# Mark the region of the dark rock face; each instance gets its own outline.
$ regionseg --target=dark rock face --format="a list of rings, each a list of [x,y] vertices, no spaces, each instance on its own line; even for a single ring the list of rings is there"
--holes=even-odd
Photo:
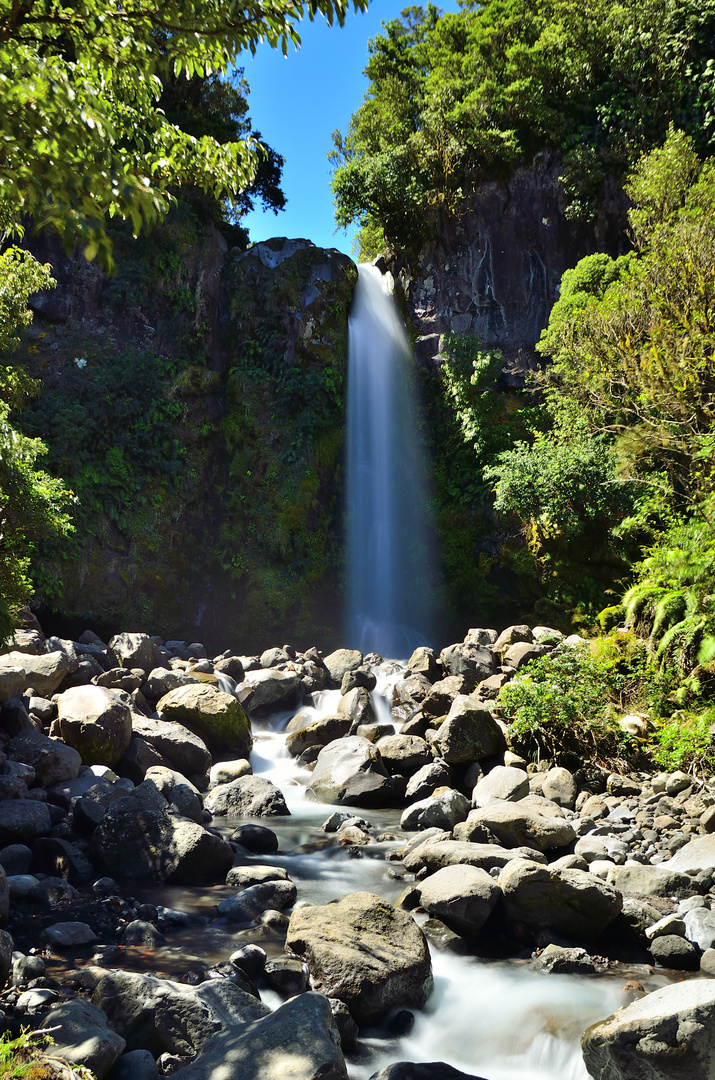
[[[53,574],[54,552],[43,552],[49,578],[63,579],[62,595],[46,602],[67,617],[108,626],[150,625],[157,633],[217,644],[233,637],[249,649],[279,627],[286,640],[335,636],[341,614],[335,602],[340,571],[335,536],[341,504],[339,460],[343,443],[343,388],[347,356],[347,312],[357,274],[353,262],[337,250],[316,248],[310,241],[275,238],[244,251],[230,247],[213,225],[205,226],[189,211],[178,207],[152,234],[135,241],[120,231],[115,238],[116,276],[110,279],[81,256],[67,257],[52,235],[33,240],[33,254],[51,265],[58,289],[32,298],[35,320],[28,330],[26,359],[43,384],[42,396],[22,418],[29,434],[40,435],[49,444],[48,468],[63,477],[80,498],[66,572]],[[80,442],[69,414],[81,411],[84,439],[102,490],[84,498]],[[111,426],[122,431],[122,449],[110,452],[99,428],[108,395],[113,397]],[[119,454],[126,482],[112,481]]]
[[[518,353],[531,354],[557,295],[561,274],[584,256],[600,249],[619,254],[624,238],[626,200],[615,184],[609,187],[597,221],[586,226],[566,220],[558,178],[562,168],[559,155],[543,151],[530,165],[517,169],[509,178],[485,182],[468,202],[466,212],[458,219],[445,215],[438,225],[438,240],[425,247],[414,266],[400,262],[391,267],[424,340],[418,341],[418,357],[427,360],[438,352],[440,335],[450,332],[475,334],[488,347],[501,347],[510,366],[517,368]]]

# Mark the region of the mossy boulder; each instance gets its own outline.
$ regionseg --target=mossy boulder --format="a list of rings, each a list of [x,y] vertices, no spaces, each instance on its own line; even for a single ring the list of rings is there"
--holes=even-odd
[[[208,684],[179,686],[162,697],[157,704],[157,711],[164,720],[178,722],[198,736],[206,743],[214,758],[223,756],[230,758],[246,757],[250,752],[252,745],[251,725],[244,709],[236,698]]]

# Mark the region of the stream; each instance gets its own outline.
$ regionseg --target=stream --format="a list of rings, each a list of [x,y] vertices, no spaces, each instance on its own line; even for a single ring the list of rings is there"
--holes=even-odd
[[[537,975],[525,960],[489,960],[432,949],[435,988],[424,1010],[415,1014],[415,1024],[407,1036],[390,1037],[386,1029],[361,1033],[359,1052],[348,1059],[350,1080],[364,1080],[389,1063],[400,1060],[442,1061],[485,1080],[587,1080],[579,1041],[585,1028],[627,1002],[623,990],[627,978],[636,978],[650,990],[667,980],[643,966],[616,965],[616,974],[593,976]],[[251,761],[254,772],[272,780],[283,791],[292,816],[253,820],[269,827],[279,836],[279,853],[263,856],[247,854],[237,862],[283,866],[297,885],[299,901],[323,904],[353,891],[371,891],[394,903],[406,887],[401,862],[386,861],[388,853],[402,846],[409,835],[399,830],[399,809],[355,811],[356,815],[367,818],[377,832],[394,836],[357,850],[341,847],[320,828],[333,811],[349,809],[309,801],[305,791],[311,773],[297,765],[285,750],[283,730],[293,714],[281,712],[253,725],[254,745]],[[225,886],[201,887],[165,886],[158,890],[141,890],[143,899],[199,916],[194,925],[172,931],[167,944],[150,956],[156,971],[173,978],[226,960],[232,951],[250,942],[258,942],[270,956],[282,955],[282,938],[266,926],[240,930],[216,916],[216,904],[236,891]],[[396,721],[387,701],[403,667],[394,664],[378,669],[378,686],[371,696],[379,719]],[[306,721],[334,712],[341,692],[328,690],[314,696],[315,705],[302,708]],[[214,823],[226,837],[247,819],[216,818]],[[277,994],[261,992],[272,1008],[281,1003]],[[143,971],[149,958],[143,954]]]

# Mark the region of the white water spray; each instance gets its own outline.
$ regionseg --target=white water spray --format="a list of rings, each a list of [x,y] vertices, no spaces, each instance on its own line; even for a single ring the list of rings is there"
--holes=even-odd
[[[416,397],[412,381],[411,360],[406,335],[385,279],[375,266],[361,265],[349,325],[347,490],[348,494],[348,644],[364,652],[375,651],[390,657],[407,657],[418,644],[429,644],[433,632],[435,580],[430,540],[430,501],[425,458],[420,439]]]

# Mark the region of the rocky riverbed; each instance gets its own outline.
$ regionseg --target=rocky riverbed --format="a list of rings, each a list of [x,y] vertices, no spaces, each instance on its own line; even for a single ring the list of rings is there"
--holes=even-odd
[[[511,749],[508,726],[493,705],[500,686],[537,656],[576,644],[546,627],[474,630],[439,654],[422,647],[404,664],[354,652],[271,648],[258,657],[226,653],[210,659],[201,645],[123,632],[105,643],[89,630],[77,641],[46,637],[29,614],[0,663],[2,738],[0,795],[0,1006],[3,1030],[52,1029],[57,1070],[86,1066],[100,1078],[142,1080],[179,1071],[190,1080],[331,1080],[377,1076],[381,1080],[457,1080],[461,1076],[595,1078],[715,1077],[715,787],[683,774],[617,773],[586,763],[573,772],[550,763],[529,764]]]

